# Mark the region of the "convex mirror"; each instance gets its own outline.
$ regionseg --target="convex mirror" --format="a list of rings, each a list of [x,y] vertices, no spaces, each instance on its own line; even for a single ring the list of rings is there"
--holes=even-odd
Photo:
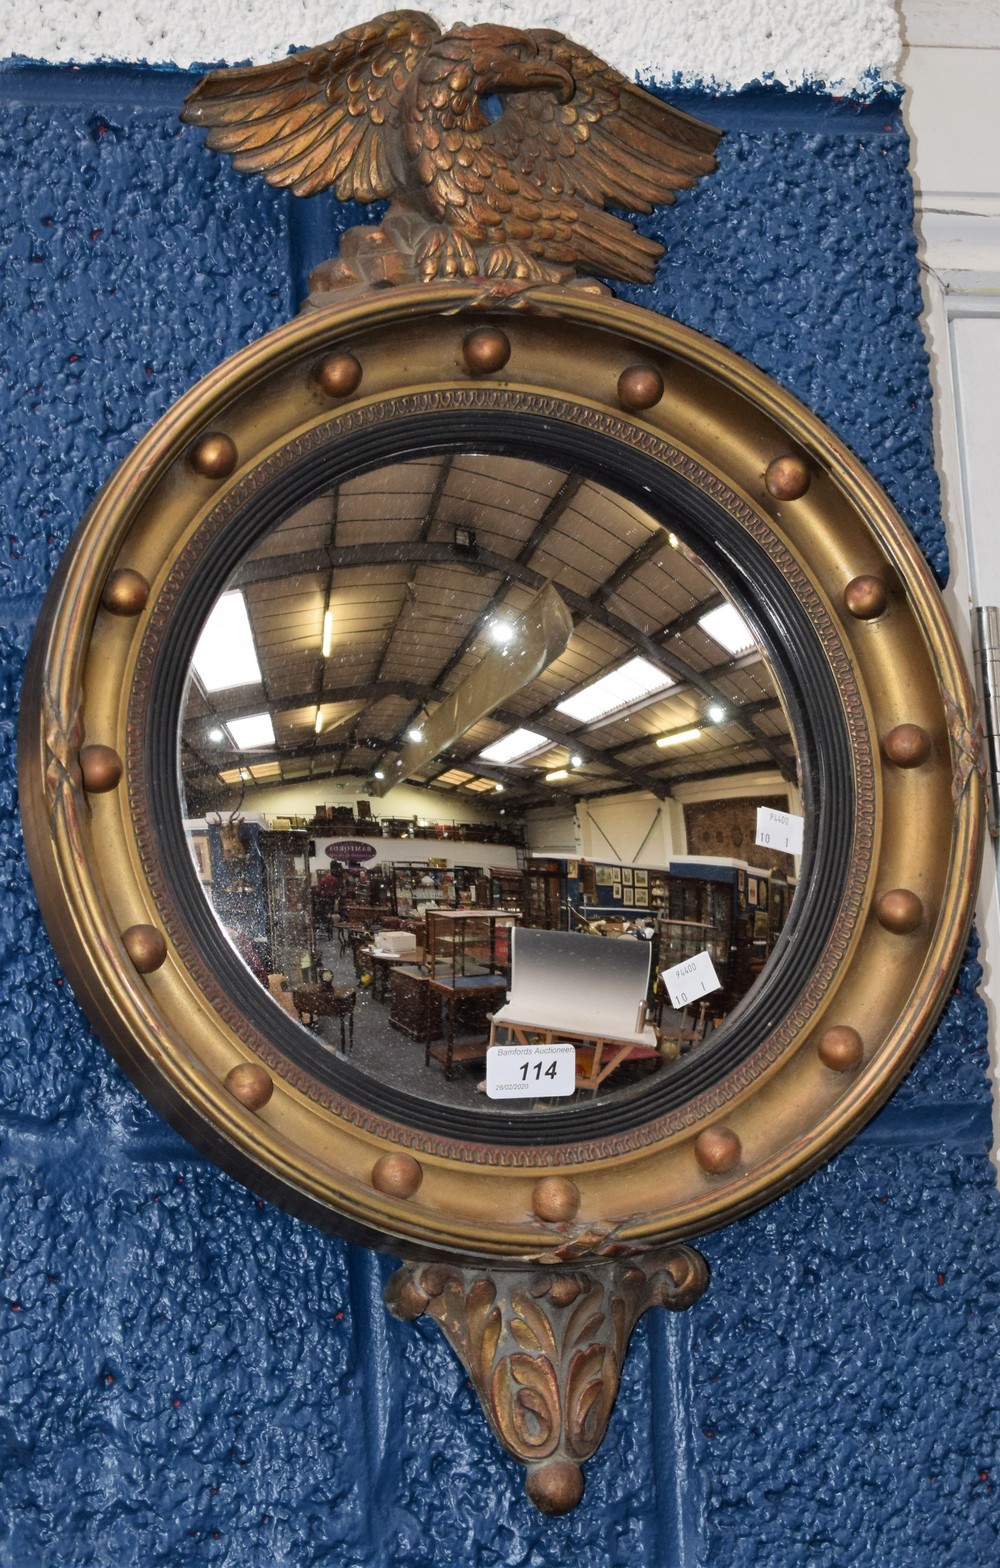
[[[895,1085],[929,1031],[968,928],[980,828],[977,745],[968,689],[939,598],[914,544],[883,493],[819,421],[753,367],[687,329],[579,286],[529,290],[512,309],[485,300],[476,285],[419,285],[311,311],[219,367],[145,438],[95,503],[50,593],[27,681],[22,745],[25,821],[35,876],[62,961],[102,1034],[157,1107],[223,1166],[318,1224],[413,1256],[525,1259],[678,1239],[733,1218],[790,1185],[860,1127]],[[693,1047],[559,1099],[495,1102],[479,1090],[481,1066],[455,1072],[388,1023],[388,1000],[363,989],[369,954],[349,947],[339,974],[342,921],[334,901],[316,941],[314,822],[303,836],[288,808],[268,812],[267,789],[306,780],[318,800],[350,768],[363,778],[374,822],[397,776],[413,791],[453,772],[483,782],[499,838],[560,786],[570,812],[587,791],[639,789],[667,807],[678,780],[767,766],[785,780],[804,820],[781,926],[746,988]],[[443,900],[439,881],[411,881],[394,928],[485,984],[475,1028],[485,1028],[509,988],[513,927],[487,858]],[[199,670],[206,632],[225,605],[244,606],[260,674],[215,690]],[[293,906],[270,918],[282,950],[252,954],[267,893],[246,875],[249,819],[291,837],[274,862],[268,887],[286,879]],[[635,658],[671,683],[607,716],[564,708]],[[700,625],[709,607],[729,606],[748,641],[729,653]],[[362,989],[348,1019],[322,1009],[323,992]],[[553,1210],[536,1198],[554,1170],[573,1188]],[[218,885],[196,839],[213,835],[230,886]],[[498,755],[499,743],[521,728],[540,738],[529,753]],[[267,712],[273,736],[239,741],[241,721]],[[497,622],[519,629],[525,659],[490,637]],[[704,739],[658,747],[657,740],[703,727]],[[360,922],[377,949],[379,904]],[[385,1008],[370,1055],[359,1038]]]
[[[580,1083],[597,1102],[645,1097],[665,1073],[687,1072],[726,1040],[719,1028],[760,980],[788,920],[800,857],[749,843],[755,875],[698,860],[675,791],[685,784],[706,810],[767,775],[781,806],[799,797],[796,741],[768,655],[717,580],[683,539],[677,507],[658,517],[592,476],[528,457],[447,449],[330,482],[265,533],[229,574],[197,637],[179,719],[180,808],[202,890],[221,928],[261,987],[304,1027],[297,1045],[300,1064],[331,1085],[362,1073],[376,1095],[391,1089],[436,1104],[537,1115],[541,1099],[570,1112],[576,1094],[484,1100],[488,1010],[502,1005],[511,983],[513,928],[521,925],[649,942],[648,970],[622,998],[617,1032],[647,1039],[618,1061],[615,1046]],[[623,801],[635,799],[643,840],[632,864],[616,864],[608,827],[600,867],[526,851],[536,825],[561,812],[572,852],[573,809]],[[548,944],[566,972],[540,976],[564,1034],[574,1019],[587,1031],[619,950],[578,942]],[[688,1008],[667,993],[662,974],[707,952],[716,986]],[[463,996],[426,984],[428,969]],[[597,905],[597,873],[613,901]]]

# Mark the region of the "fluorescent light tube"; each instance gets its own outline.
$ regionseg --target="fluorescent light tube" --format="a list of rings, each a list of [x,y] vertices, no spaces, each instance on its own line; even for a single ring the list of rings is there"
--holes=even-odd
[[[698,738],[702,731],[698,728],[691,728],[677,733],[661,736],[656,741],[657,747],[664,748],[689,742]]]

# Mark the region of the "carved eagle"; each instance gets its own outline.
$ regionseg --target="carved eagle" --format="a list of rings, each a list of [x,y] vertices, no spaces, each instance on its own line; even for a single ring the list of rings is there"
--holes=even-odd
[[[182,120],[208,129],[207,146],[231,156],[234,167],[304,197],[331,187],[340,200],[393,200],[389,218],[402,216],[417,239],[413,261],[420,277],[564,278],[573,266],[624,281],[649,281],[664,248],[605,207],[648,213],[716,167],[713,151],[721,133],[645,93],[586,49],[556,32],[487,25],[455,27],[446,34],[422,12],[406,10],[384,14],[324,44],[270,65],[211,72],[186,99]]]

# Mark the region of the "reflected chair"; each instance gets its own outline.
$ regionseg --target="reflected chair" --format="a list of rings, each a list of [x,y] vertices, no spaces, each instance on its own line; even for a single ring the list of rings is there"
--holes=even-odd
[[[659,1052],[665,1061],[675,1061],[689,1046],[703,1040],[707,1027],[706,1016],[708,1009],[708,1002],[703,1000],[698,1009],[697,1017],[692,1021],[687,1008],[681,1011],[675,1024],[669,1024],[664,1028],[660,1022],[653,1022]],[[660,1013],[662,1008],[654,1007],[651,1011]]]
[[[338,1018],[340,1025],[340,1048],[344,1054],[353,1049],[354,1037],[354,1013],[357,992],[354,988],[323,985],[310,985],[292,989],[292,998],[299,1020],[305,1027],[318,1032],[320,1018],[329,1017]]]

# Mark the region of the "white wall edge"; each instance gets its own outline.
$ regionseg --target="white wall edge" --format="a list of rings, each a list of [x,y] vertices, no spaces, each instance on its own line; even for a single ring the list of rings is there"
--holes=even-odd
[[[963,486],[964,461],[958,393],[952,347],[952,325],[957,318],[1000,312],[1000,191],[982,187],[975,193],[963,193],[960,189],[924,190],[920,183],[922,156],[940,126],[945,139],[950,135],[948,97],[929,106],[927,58],[921,60],[914,90],[908,80],[908,55],[904,55],[901,70],[905,85],[904,119],[911,134],[911,173],[915,186],[916,228],[924,305],[923,326],[930,359],[936,458],[951,569],[943,597],[966,663],[972,670],[972,608],[975,602],[972,531]],[[997,1044],[1000,1013],[1000,889],[995,847],[988,838],[975,911],[984,974],[980,993],[987,1009],[990,1058],[993,1079],[994,1163],[1000,1171],[1000,1055]],[[947,149],[957,187],[961,182],[962,159]],[[936,168],[941,168],[941,146],[931,146]],[[914,115],[914,91],[924,94]],[[994,111],[993,103],[982,106],[989,117]]]
[[[830,93],[868,96],[881,85],[894,82],[900,50],[899,24],[892,0],[670,0],[632,0],[630,7],[608,5],[607,0],[567,0],[543,6],[536,0],[440,0],[425,7],[443,27],[490,21],[518,27],[552,27],[585,44],[628,76],[733,91],[761,81],[793,88],[818,85]],[[210,7],[183,0],[168,6],[141,0],[126,8],[98,0],[24,6],[19,0],[0,0],[0,58],[19,56],[46,63],[141,62],[176,65],[260,62],[285,56],[290,49],[317,44],[390,8],[381,0],[218,0]]]

